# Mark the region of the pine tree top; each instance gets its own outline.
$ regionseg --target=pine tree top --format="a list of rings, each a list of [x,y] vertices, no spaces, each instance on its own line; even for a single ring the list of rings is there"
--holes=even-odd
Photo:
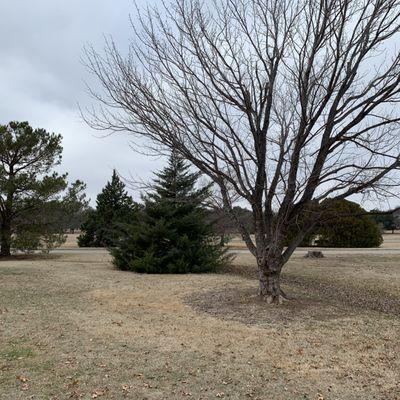
[[[97,210],[100,212],[104,210],[112,210],[116,211],[127,206],[131,206],[133,203],[132,199],[127,193],[125,184],[121,180],[118,175],[114,168],[111,180],[106,185],[98,195],[96,201],[97,206]]]
[[[148,199],[155,201],[188,202],[197,204],[201,204],[209,195],[209,186],[198,189],[196,187],[197,182],[201,174],[198,172],[191,172],[189,164],[180,156],[173,152],[168,161],[168,165],[161,171],[155,174],[157,178],[155,179],[153,186],[154,192],[148,195]]]

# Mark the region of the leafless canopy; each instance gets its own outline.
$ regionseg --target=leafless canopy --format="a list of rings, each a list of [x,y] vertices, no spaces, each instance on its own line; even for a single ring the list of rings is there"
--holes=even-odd
[[[148,146],[176,149],[217,184],[226,209],[231,211],[233,199],[239,198],[251,204],[256,228],[256,240],[252,240],[244,227],[239,227],[247,245],[259,262],[261,291],[269,294],[277,292],[271,277],[277,275],[314,221],[312,217],[287,249],[282,244],[290,226],[312,202],[320,203],[327,198],[343,198],[359,193],[386,196],[393,192],[400,163],[400,140],[398,102],[400,98],[400,54],[393,44],[398,36],[400,20],[399,0],[173,0],[159,9],[149,8],[132,21],[134,34],[127,57],[121,54],[112,40],[108,41],[104,52],[100,53],[89,47],[86,52],[89,70],[96,75],[105,90],[101,93],[91,93],[102,104],[97,110],[85,116],[94,128],[128,132],[147,139]],[[262,285],[263,275],[268,285]]]

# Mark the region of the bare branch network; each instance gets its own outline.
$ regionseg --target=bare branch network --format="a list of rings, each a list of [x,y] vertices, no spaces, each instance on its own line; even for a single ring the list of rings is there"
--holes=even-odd
[[[174,0],[160,9],[149,8],[132,21],[134,34],[127,57],[121,54],[112,40],[108,41],[104,53],[98,53],[92,47],[86,50],[88,67],[101,83],[105,92],[92,94],[101,104],[100,108],[85,116],[92,127],[114,131],[126,131],[148,140],[147,145],[156,149],[175,149],[215,182],[219,189],[226,209],[232,211],[232,199],[239,198],[248,202],[252,208],[256,228],[255,243],[244,228],[239,226],[243,237],[268,279],[281,268],[319,216],[311,214],[308,222],[287,249],[282,242],[289,228],[310,205],[328,198],[344,198],[359,193],[378,196],[392,195],[398,185],[400,143],[398,103],[400,99],[400,55],[393,44],[399,34],[399,0],[209,0]]]

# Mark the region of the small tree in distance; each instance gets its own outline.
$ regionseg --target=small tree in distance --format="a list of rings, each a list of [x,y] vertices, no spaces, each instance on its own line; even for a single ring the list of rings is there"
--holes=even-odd
[[[208,214],[208,218],[213,224],[215,232],[220,236],[221,243],[225,243],[229,241],[232,236],[236,236],[238,232],[236,221],[232,218],[230,214],[223,209],[215,207],[215,203],[219,204],[215,200],[213,209],[209,210]],[[245,227],[248,232],[252,234],[254,233],[253,222],[252,214],[250,210],[243,208],[239,206],[235,206],[233,209],[238,221]]]
[[[81,247],[107,247],[112,246],[114,242],[115,230],[116,225],[121,222],[126,222],[133,218],[138,206],[128,194],[124,185],[114,168],[111,180],[106,185],[96,199],[96,209],[89,211],[86,221],[82,224],[81,229],[82,233],[78,237],[78,245]]]
[[[64,194],[58,198],[54,198],[48,201],[44,202],[38,207],[31,209],[29,213],[20,216],[16,219],[12,239],[12,249],[28,253],[38,249],[46,253],[64,243],[66,239],[66,232],[71,224],[81,212],[87,209],[88,204],[85,193],[86,185],[82,182],[78,180],[68,187]]]
[[[209,185],[196,190],[196,184],[200,174],[189,172],[189,166],[179,157],[174,152],[169,160],[168,166],[156,175],[152,192],[143,197],[144,207],[135,220],[121,225],[118,239],[111,250],[115,265],[122,270],[129,270],[145,273],[197,273],[214,271],[217,267],[228,260],[224,249],[220,244],[213,230],[212,224],[207,221],[207,211],[203,204],[209,196]]]
[[[399,146],[400,51],[390,42],[398,40],[400,28],[400,0],[361,1],[343,0],[248,0],[173,0],[162,3],[161,10],[149,7],[135,19],[134,34],[127,57],[120,53],[115,43],[108,41],[104,55],[90,48],[87,52],[88,67],[102,85],[104,92],[92,94],[100,104],[100,112],[86,114],[86,120],[94,128],[129,133],[140,138],[137,143],[157,152],[169,149],[176,151],[211,179],[219,189],[224,208],[235,219],[243,239],[258,262],[259,294],[271,302],[281,302],[287,297],[279,284],[282,269],[298,246],[319,221],[320,213],[314,212],[286,248],[285,243],[290,228],[313,203],[322,204],[325,199],[344,199],[358,193],[379,198],[395,194],[398,187],[400,162]],[[253,214],[255,239],[236,217],[234,207],[236,199],[248,204]]]

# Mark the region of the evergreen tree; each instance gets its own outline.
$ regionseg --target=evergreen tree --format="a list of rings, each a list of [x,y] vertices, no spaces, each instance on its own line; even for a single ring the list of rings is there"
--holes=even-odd
[[[52,171],[61,161],[62,152],[61,135],[49,133],[43,129],[33,129],[28,122],[11,122],[7,125],[0,125],[0,256],[10,256],[12,248],[20,250],[28,249],[34,250],[41,246],[44,238],[51,248],[51,242],[58,243],[63,239],[63,227],[58,218],[52,218],[62,208],[66,201],[70,201],[74,195],[74,200],[81,205],[84,184],[78,180],[71,186],[63,200],[61,195],[67,188],[67,174],[60,175]]]
[[[196,184],[200,174],[189,172],[189,167],[177,154],[172,154],[167,167],[157,174],[153,186],[153,191],[143,197],[144,203],[144,209],[136,216],[136,220],[122,227],[116,245],[112,250],[115,265],[122,270],[132,270],[137,272],[154,273],[196,273],[212,271],[220,264],[226,261],[225,251],[215,236],[212,225],[208,222],[204,202],[209,195],[209,186],[196,189]]]
[[[81,247],[108,247],[113,245],[115,235],[115,231],[118,224],[126,222],[133,217],[137,209],[137,206],[127,192],[125,188],[125,184],[121,181],[115,170],[113,170],[111,181],[107,183],[100,194],[98,194],[96,201],[96,209],[89,211],[86,221],[81,226],[82,233],[78,238],[78,245]]]

